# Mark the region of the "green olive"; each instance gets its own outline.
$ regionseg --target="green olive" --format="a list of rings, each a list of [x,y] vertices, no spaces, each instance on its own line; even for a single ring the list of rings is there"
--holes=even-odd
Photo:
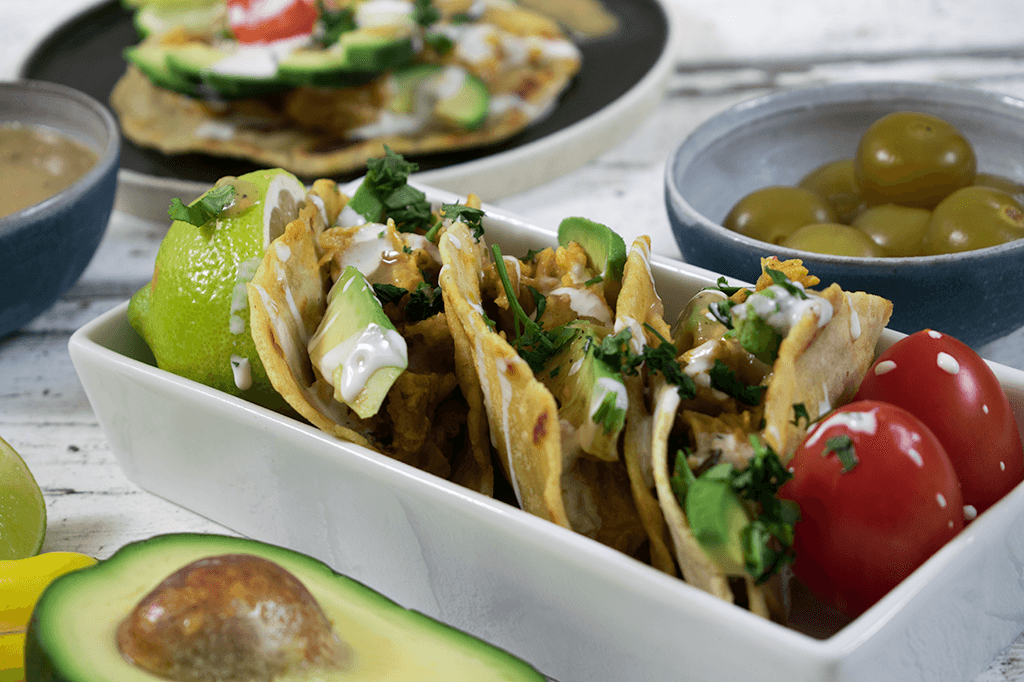
[[[836,218],[831,208],[821,197],[803,188],[780,186],[771,186],[753,192],[740,199],[728,214],[723,223],[726,228],[756,239],[774,244],[781,244],[786,237],[802,226],[813,223],[835,222]]]
[[[834,223],[809,224],[794,231],[781,245],[791,248],[818,253],[844,256],[875,257],[884,255],[881,248],[865,233],[854,227],[832,222]]]
[[[988,187],[1000,190],[1010,195],[1019,203],[1024,202],[1024,185],[1009,178],[989,173],[977,173],[974,184],[980,186]]]
[[[972,186],[957,190],[941,202],[933,212],[925,232],[924,255],[930,255],[961,252],[993,246],[1024,237],[1024,207],[1006,192],[988,187]]]
[[[880,247],[886,256],[899,257],[917,256],[921,254],[923,247],[923,239],[931,214],[930,210],[891,204],[883,204],[868,208],[853,221],[852,225],[864,232]]]
[[[883,117],[871,125],[860,140],[855,157],[855,173],[864,199],[868,205],[892,203],[931,209],[951,193],[974,182],[977,164],[973,149],[962,133],[952,125],[934,116],[912,112],[896,112]]]
[[[862,209],[862,198],[855,176],[853,159],[849,158],[826,163],[813,170],[801,179],[797,186],[813,192],[824,199],[831,207],[838,221],[849,224]]]

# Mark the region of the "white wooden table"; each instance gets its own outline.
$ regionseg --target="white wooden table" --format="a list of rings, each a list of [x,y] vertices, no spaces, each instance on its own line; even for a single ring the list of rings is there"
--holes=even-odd
[[[674,0],[682,22],[683,39],[664,100],[626,141],[575,172],[539,188],[494,202],[543,226],[555,226],[565,215],[590,215],[631,234],[652,234],[656,253],[679,257],[663,210],[662,171],[669,148],[711,114],[741,100],[781,87],[867,78],[954,81],[1024,97],[1024,41],[1017,0],[764,0],[743,0]],[[221,526],[145,492],[127,480],[117,466],[72,367],[67,350],[68,337],[78,326],[125,300],[150,278],[156,250],[167,227],[115,212],[101,248],[78,284],[56,305],[17,334],[0,341],[0,435],[22,454],[44,490],[50,524],[44,550],[73,550],[104,558],[127,542],[173,531],[229,532]],[[0,78],[12,77],[28,49],[57,25],[96,0],[0,0]],[[979,682],[1024,680],[1024,634],[975,679]],[[981,349],[984,357],[1024,369],[1024,329]]]

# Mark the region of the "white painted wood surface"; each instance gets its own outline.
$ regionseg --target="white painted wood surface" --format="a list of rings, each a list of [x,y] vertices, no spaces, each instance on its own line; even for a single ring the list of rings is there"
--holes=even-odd
[[[628,235],[652,234],[656,252],[678,257],[662,204],[662,168],[670,147],[710,115],[734,103],[775,88],[854,79],[903,79],[953,81],[1024,97],[1024,40],[1018,0],[715,0],[674,0],[683,27],[676,71],[670,79],[665,99],[626,141],[575,172],[539,188],[495,202],[499,206],[528,217],[542,226],[554,226],[566,215],[586,215],[603,220]],[[44,550],[73,550],[104,558],[126,542],[172,531],[229,532],[222,527],[139,489],[125,478],[115,462],[72,367],[67,351],[68,336],[80,325],[125,300],[149,279],[156,251],[166,226],[115,213],[103,244],[79,283],[55,306],[16,335],[0,340],[0,435],[22,454],[44,490],[50,524]],[[12,77],[28,50],[53,28],[95,0],[0,0],[0,78]],[[975,678],[977,682],[1024,680],[1024,635]],[[990,359],[1024,369],[1024,329],[981,350]]]

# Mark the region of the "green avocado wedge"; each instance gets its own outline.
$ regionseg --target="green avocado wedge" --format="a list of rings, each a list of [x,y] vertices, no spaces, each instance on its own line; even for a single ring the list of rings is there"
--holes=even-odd
[[[620,285],[627,256],[627,251],[625,243],[621,236],[607,226],[581,217],[568,217],[561,222],[558,229],[558,241],[561,246],[566,247],[571,242],[575,242],[582,247],[595,270],[599,271],[605,283],[606,295],[611,291],[613,298],[617,293]]]
[[[316,601],[351,654],[341,666],[315,670],[315,676],[300,666],[273,678],[277,682],[320,680],[353,682],[375,680],[422,682],[449,680],[544,682],[545,678],[526,663],[504,651],[416,611],[405,609],[377,592],[304,554],[244,538],[197,534],[169,534],[126,545],[104,562],[58,578],[48,587],[36,605],[25,638],[25,682],[159,682],[168,678],[157,676],[126,660],[120,653],[117,634],[120,623],[164,579],[186,565],[204,558],[249,554],[272,562],[299,580]]]

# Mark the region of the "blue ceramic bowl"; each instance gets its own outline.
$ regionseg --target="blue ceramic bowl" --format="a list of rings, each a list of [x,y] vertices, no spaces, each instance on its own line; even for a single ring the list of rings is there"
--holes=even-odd
[[[0,338],[21,328],[49,307],[76,282],[94,254],[106,229],[113,205],[120,150],[119,128],[112,114],[96,100],[71,88],[47,82],[22,80],[0,83],[0,123],[16,122],[47,128],[70,137],[97,152],[98,161],[87,173],[60,193],[34,205],[0,219]]]
[[[860,258],[824,255],[772,245],[726,229],[720,225],[732,206],[746,194],[769,185],[796,185],[806,173],[825,162],[853,156],[860,137],[873,121],[893,111],[910,110],[933,114],[959,127],[975,149],[979,171],[997,174],[1024,184],[1024,102],[1015,98],[969,88],[927,83],[864,82],[847,83],[782,92],[744,102],[713,117],[696,129],[668,158],[665,177],[665,197],[671,228],[686,262],[751,282],[759,276],[761,256],[775,255],[781,259],[801,258],[808,269],[826,285],[836,281],[846,290],[862,290],[889,298],[895,304],[889,327],[908,333],[929,327],[946,332],[977,348],[1024,326],[1024,308],[1020,299],[1024,286],[1024,240],[959,254],[904,258]]]

